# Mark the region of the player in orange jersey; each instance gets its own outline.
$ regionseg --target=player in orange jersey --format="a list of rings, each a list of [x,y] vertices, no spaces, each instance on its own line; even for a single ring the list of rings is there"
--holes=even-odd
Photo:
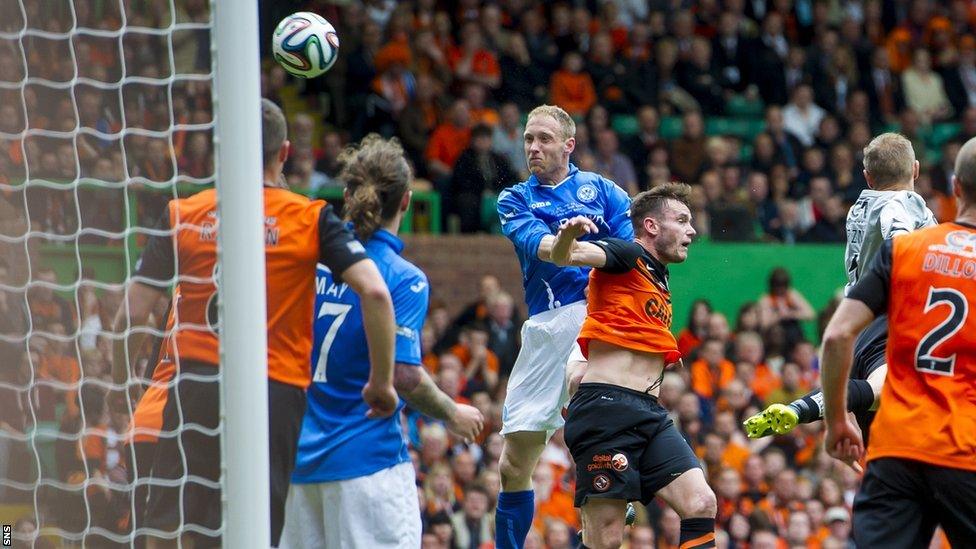
[[[846,380],[851,367],[853,342],[858,333],[878,315],[888,313],[887,374],[867,453],[868,468],[854,504],[854,536],[858,547],[906,548],[927,546],[937,525],[941,525],[954,547],[972,547],[976,538],[976,310],[976,189],[976,138],[965,143],[956,159],[953,187],[959,209],[956,221],[927,228],[886,241],[870,266],[844,299],[825,331],[822,373],[827,431],[825,445],[831,455],[852,464],[864,454],[861,432],[846,414]]]
[[[624,537],[625,507],[630,500],[647,503],[659,495],[681,515],[681,549],[715,547],[716,498],[703,476],[700,462],[658,402],[659,387],[666,367],[681,360],[671,328],[672,313],[667,264],[684,262],[694,231],[688,206],[690,187],[684,184],[665,184],[633,197],[630,214],[637,241],[609,238],[585,242],[576,238],[598,230],[591,220],[581,216],[571,219],[557,234],[551,256],[557,265],[591,266],[587,315],[577,341],[589,362],[579,387],[569,405],[564,435],[577,467],[576,505],[582,509],[584,547],[598,548],[619,547]]]
[[[153,467],[153,478],[180,481],[176,486],[151,485],[144,524],[174,539],[149,538],[147,547],[173,546],[192,537],[197,547],[218,544],[221,521],[220,468],[220,438],[212,433],[220,424],[218,372],[219,356],[217,293],[217,196],[212,188],[183,199],[171,200],[159,224],[163,235],[150,237],[114,322],[116,333],[144,323],[153,304],[176,282],[164,353],[176,365],[175,379],[164,404],[162,433],[173,432],[173,437],[159,436]],[[262,99],[266,284],[267,291],[269,432],[272,546],[277,546],[284,520],[284,508],[305,407],[305,390],[311,382],[310,367],[316,264],[321,262],[361,297],[372,371],[362,394],[373,415],[391,415],[399,402],[393,384],[395,323],[390,295],[383,278],[352,233],[324,201],[312,200],[283,188],[281,171],[290,149],[285,118],[279,106]],[[116,341],[113,364],[113,381],[124,385],[129,378],[124,341]],[[185,533],[188,525],[194,526],[195,536]]]

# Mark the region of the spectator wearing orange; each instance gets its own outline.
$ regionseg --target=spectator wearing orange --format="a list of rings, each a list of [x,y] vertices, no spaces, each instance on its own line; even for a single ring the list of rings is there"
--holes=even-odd
[[[471,112],[472,121],[474,125],[483,124],[492,127],[496,126],[500,121],[500,117],[498,111],[486,105],[487,88],[483,85],[478,83],[470,82],[464,86],[463,97],[468,101]]]
[[[49,329],[52,324],[59,323],[63,332],[74,331],[74,312],[70,304],[63,298],[55,293],[51,286],[57,284],[57,279],[54,271],[48,268],[37,270],[34,280],[43,284],[33,285],[28,289],[27,298],[31,324],[35,330]]]
[[[451,348],[450,353],[456,356],[463,364],[463,376],[466,381],[465,393],[469,394],[478,390],[486,390],[490,393],[493,392],[498,382],[499,362],[497,356],[487,347],[489,336],[489,332],[484,321],[476,321],[469,324],[462,330],[458,344]]]
[[[735,365],[724,356],[724,343],[716,339],[710,339],[701,344],[700,358],[691,364],[691,380],[692,390],[700,397],[706,399],[712,399],[735,378]]]
[[[574,507],[572,492],[567,492],[555,489],[555,473],[552,465],[543,461],[538,464],[532,476],[533,484],[535,490],[536,508],[533,526],[540,531],[545,531],[544,527],[547,519],[554,519],[569,525],[578,530],[580,526],[578,515]]]
[[[730,467],[741,473],[744,468],[744,463],[751,453],[741,432],[736,416],[730,411],[722,411],[716,414],[713,426],[714,433],[722,439],[724,446],[722,457],[723,465]]]
[[[407,69],[412,65],[413,57],[408,46],[401,42],[390,42],[382,47],[377,53],[374,61],[378,75],[371,82],[371,91],[383,100],[380,105],[381,109],[389,114],[393,119],[397,119],[412,98],[416,85],[415,76]]]
[[[788,348],[805,339],[800,322],[816,319],[816,313],[808,301],[801,293],[791,286],[791,278],[789,272],[781,267],[776,267],[770,273],[768,281],[768,293],[763,295],[759,300],[761,324],[765,330],[774,324],[779,324],[785,331]]]
[[[797,497],[797,476],[794,470],[786,468],[776,474],[771,492],[758,504],[758,508],[764,512],[780,532],[786,531],[791,513],[803,509],[803,503]]]
[[[789,516],[785,533],[785,537],[787,542],[791,548],[799,548],[818,549],[820,544],[816,537],[810,516],[805,511],[793,511]]]
[[[501,83],[501,72],[496,55],[484,46],[484,39],[479,26],[474,22],[468,22],[461,28],[461,46],[450,49],[448,55],[448,61],[457,80],[463,83],[478,83],[493,89],[499,87]]]
[[[555,71],[550,80],[550,97],[552,102],[563,109],[573,117],[583,117],[597,101],[595,86],[590,75],[582,71],[583,67],[583,57],[578,53],[571,51],[564,56],[561,70]]]
[[[448,115],[448,119],[437,126],[434,130],[428,142],[425,155],[429,174],[434,178],[443,178],[449,176],[453,167],[461,153],[467,148],[470,139],[471,121],[470,106],[466,100],[459,99],[452,102]]]
[[[449,84],[453,77],[452,70],[445,50],[439,46],[432,30],[427,27],[418,31],[414,37],[412,46],[413,60],[412,72],[419,77],[423,75],[434,79],[443,85]]]
[[[891,32],[888,37],[885,46],[888,52],[891,70],[899,74],[910,66],[912,58],[912,39],[910,31],[902,27],[898,27]]]
[[[40,361],[37,365],[38,378],[70,387],[64,390],[56,389],[55,394],[61,393],[65,408],[64,414],[73,417],[80,415],[78,400],[78,385],[81,373],[78,361],[72,353],[67,348],[69,341],[62,340],[66,335],[64,327],[61,323],[53,323],[47,329],[55,336],[47,340],[46,345],[40,355]]]
[[[712,477],[712,483],[715,487],[717,499],[717,509],[716,524],[727,531],[729,522],[733,514],[737,513],[747,516],[751,514],[755,507],[754,503],[747,498],[742,497],[742,480],[739,472],[732,468],[727,467],[719,469]]]
[[[453,472],[455,496],[458,501],[464,501],[465,488],[476,481],[477,473],[477,463],[473,455],[467,451],[460,451],[451,458],[451,467]]]
[[[441,390],[457,403],[468,404],[469,400],[462,394],[467,390],[467,379],[464,374],[464,364],[456,354],[450,352],[442,354],[439,358],[436,383]]]
[[[766,467],[763,459],[760,455],[754,454],[747,458],[744,463],[743,472],[742,494],[752,502],[757,503],[765,498],[769,491],[769,486],[766,480]]]

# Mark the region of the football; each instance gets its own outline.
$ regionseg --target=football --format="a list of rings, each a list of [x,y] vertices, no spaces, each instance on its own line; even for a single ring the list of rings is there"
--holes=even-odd
[[[300,78],[315,78],[327,72],[334,64],[338,55],[339,39],[334,26],[324,18],[312,12],[297,12],[283,19],[277,26],[273,35],[273,57],[289,73]]]

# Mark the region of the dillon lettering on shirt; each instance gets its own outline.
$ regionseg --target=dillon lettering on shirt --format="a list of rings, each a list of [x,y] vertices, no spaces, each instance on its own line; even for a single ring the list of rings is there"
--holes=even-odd
[[[923,271],[928,272],[933,272],[955,278],[976,279],[976,262],[971,259],[963,259],[959,257],[952,257],[942,254],[929,252],[925,256],[923,266]]]

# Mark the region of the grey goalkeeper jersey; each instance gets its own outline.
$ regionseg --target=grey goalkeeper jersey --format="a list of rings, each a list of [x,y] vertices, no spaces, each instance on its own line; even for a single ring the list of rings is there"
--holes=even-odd
[[[849,211],[846,222],[847,244],[845,254],[845,264],[847,269],[848,283],[845,289],[845,295],[857,280],[862,272],[868,267],[884,241],[898,234],[911,232],[917,229],[937,224],[933,213],[928,209],[923,198],[913,191],[880,191],[868,189],[862,191],[858,199]]]

